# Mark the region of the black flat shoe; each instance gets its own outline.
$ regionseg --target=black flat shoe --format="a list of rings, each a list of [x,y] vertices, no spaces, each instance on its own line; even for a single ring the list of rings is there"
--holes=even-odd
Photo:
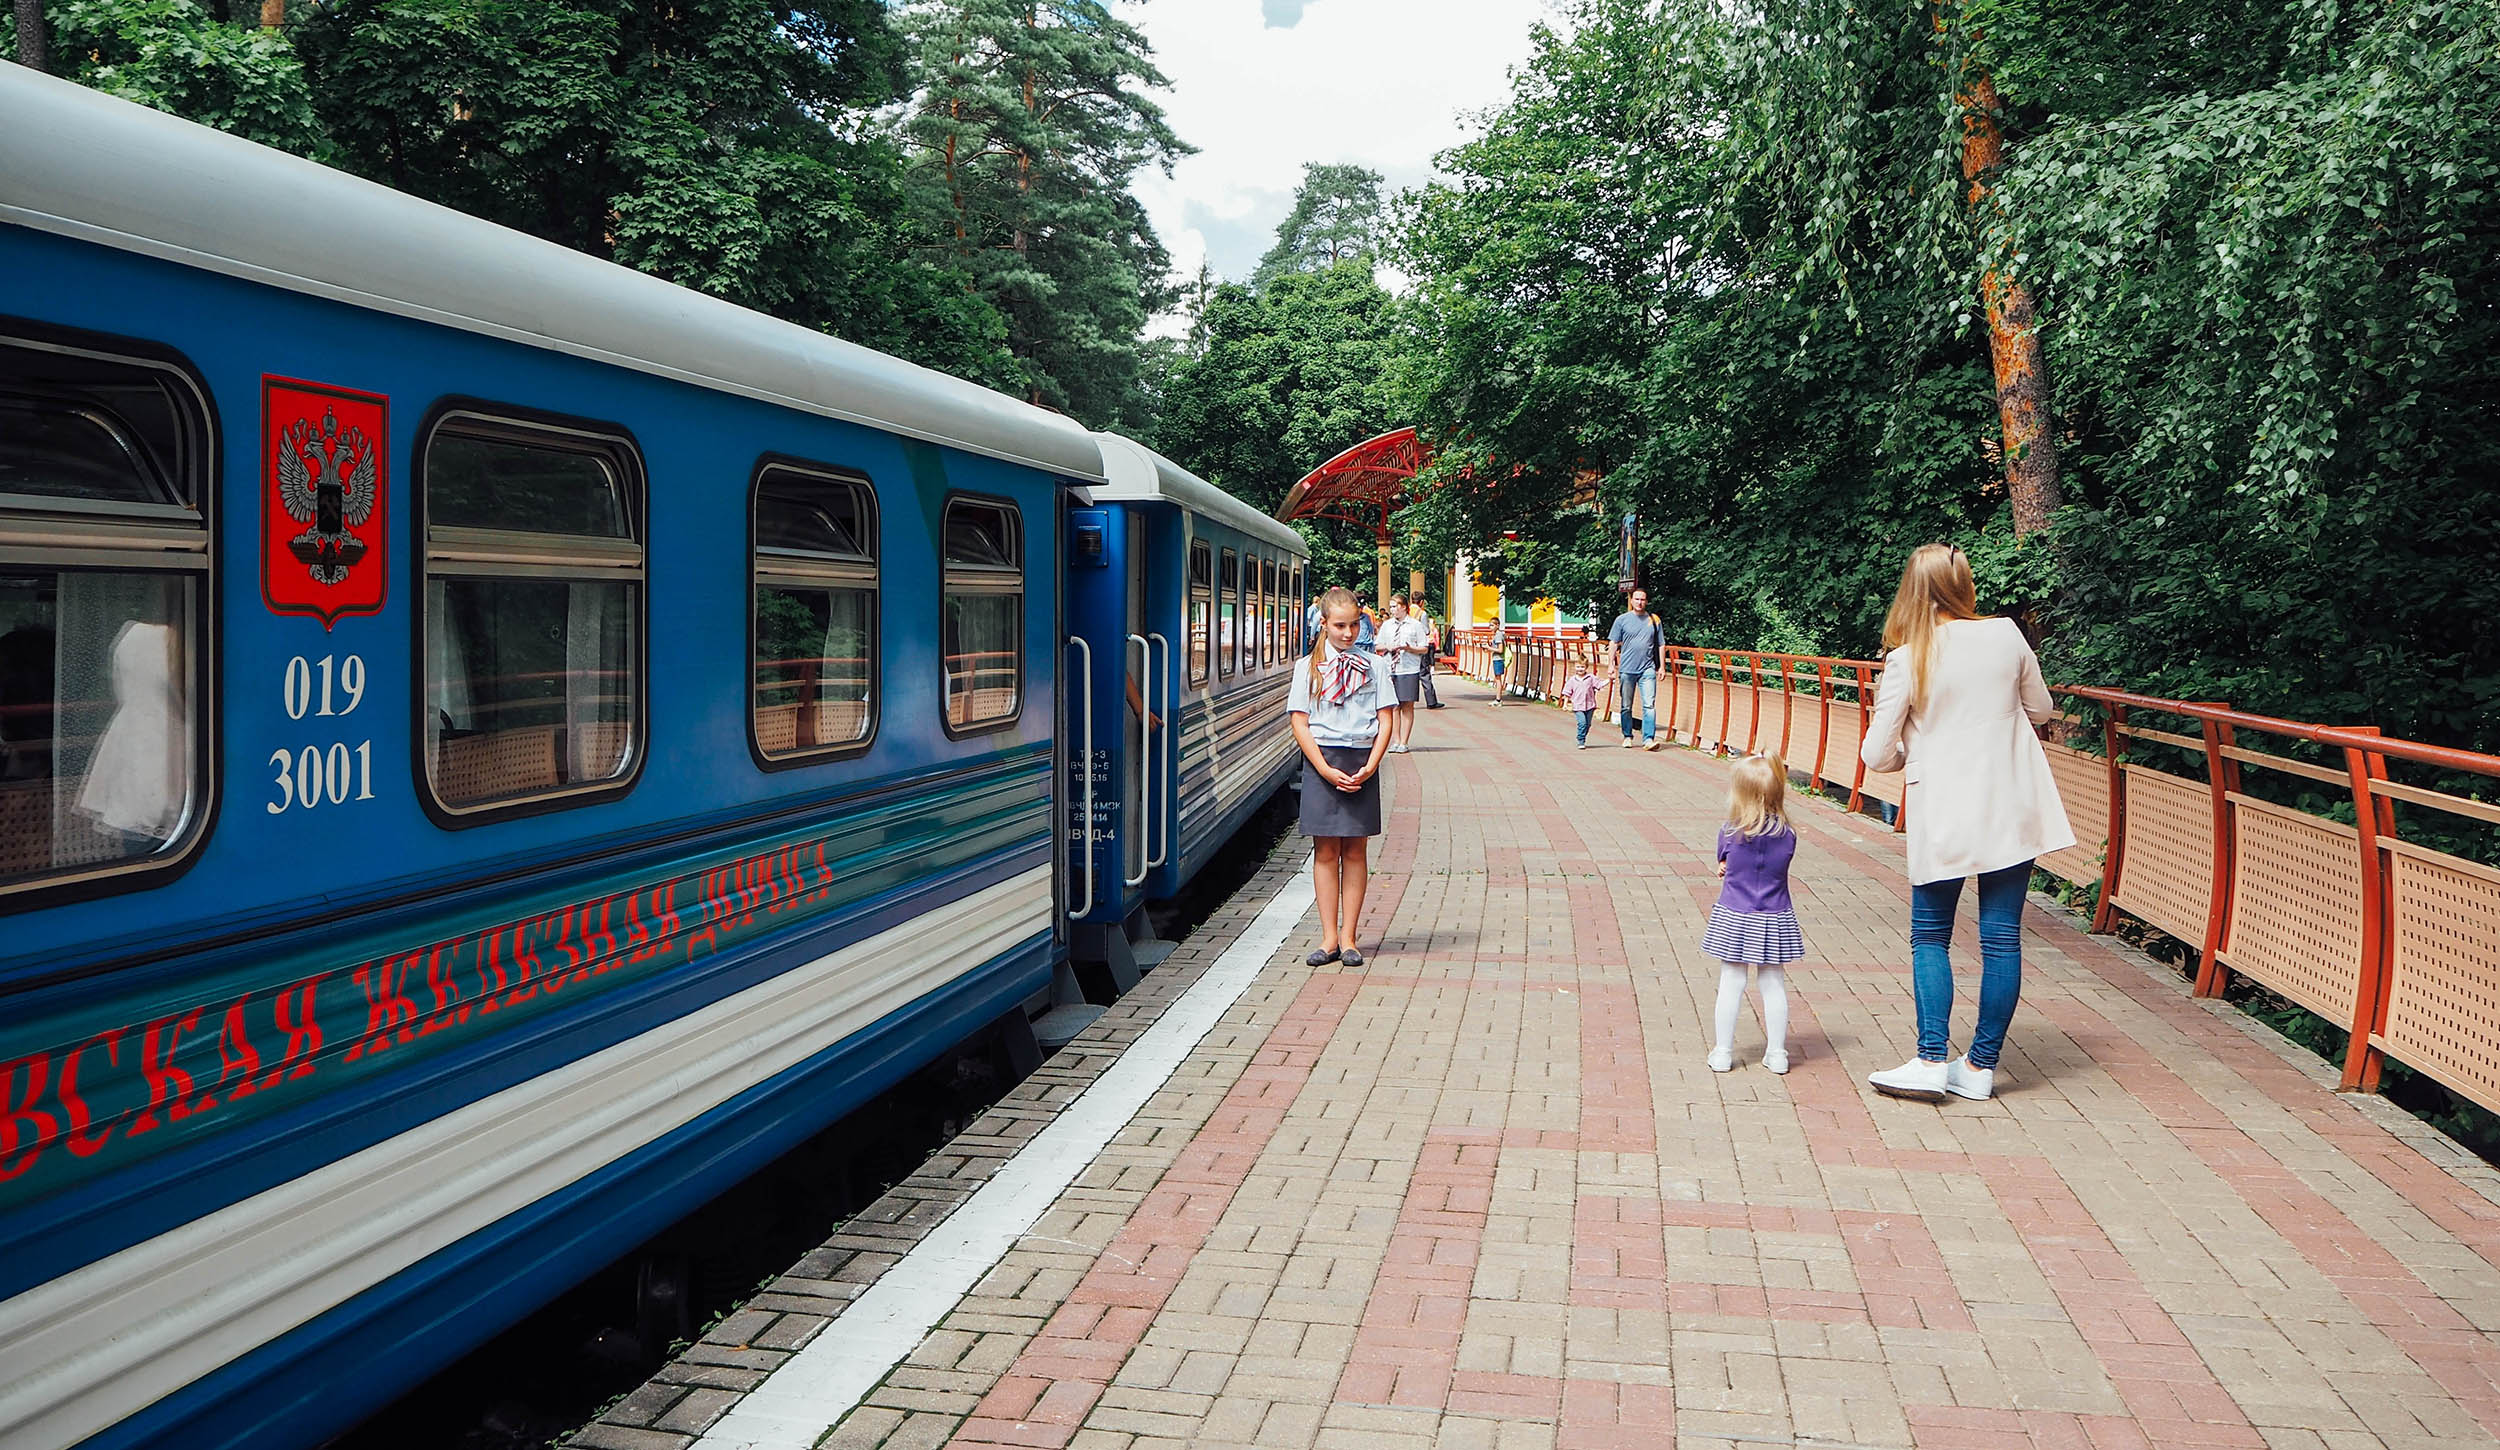
[[[1347,947],[1339,955],[1340,959],[1345,966],[1358,967],[1364,964],[1364,958],[1360,951],[1351,947]]]
[[[1312,967],[1319,967],[1340,961],[1340,951],[1333,949],[1315,950],[1306,956],[1306,964]]]

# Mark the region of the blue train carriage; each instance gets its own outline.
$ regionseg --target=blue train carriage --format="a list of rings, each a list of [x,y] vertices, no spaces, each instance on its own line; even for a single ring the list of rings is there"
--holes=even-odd
[[[1145,938],[1143,905],[1175,895],[1262,802],[1289,778],[1298,755],[1284,724],[1285,697],[1302,632],[1307,547],[1297,532],[1129,438],[1099,433],[1105,481],[1069,519],[1067,560],[1072,671],[1090,669],[1087,695],[1071,699],[1070,909],[1079,959],[1106,967],[1116,989],[1133,981],[1135,944]]]
[[[1047,989],[1058,945],[1053,818],[1062,494],[1099,478],[1098,446],[1075,424],[965,384],[79,87],[0,65],[0,1366],[0,1446],[290,1447],[318,1443],[933,1056]]]

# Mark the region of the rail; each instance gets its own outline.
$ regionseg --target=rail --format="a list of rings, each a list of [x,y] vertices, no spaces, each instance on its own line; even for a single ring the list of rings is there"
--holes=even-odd
[[[2341,1076],[2346,1090],[2375,1091],[2385,1060],[2398,1061],[2486,1108],[2500,1112],[2500,870],[2448,847],[2499,840],[2500,797],[2500,757],[2387,737],[2373,727],[2332,726],[2093,686],[2052,686],[2071,711],[2041,734],[2078,846],[2041,858],[2039,868],[2099,892],[2092,929],[2109,932],[2123,912],[2192,948],[2197,995],[2218,996],[2240,975],[2351,1031]],[[1857,753],[1884,674],[1879,661],[1671,645],[1658,695],[1662,739],[1718,753],[1779,752],[1807,782],[1846,795],[1850,810],[1888,803],[1898,830],[1907,825],[1901,776],[1869,771]],[[1465,631],[1456,649],[1461,673],[1488,681],[1497,651],[1511,660],[1507,689],[1555,699],[1570,659],[1602,660],[1602,641]],[[2427,780],[2395,779],[2395,765]]]

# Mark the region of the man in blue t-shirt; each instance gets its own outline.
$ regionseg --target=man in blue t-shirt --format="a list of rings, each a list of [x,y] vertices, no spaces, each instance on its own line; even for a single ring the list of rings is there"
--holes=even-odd
[[[1646,590],[1635,589],[1629,598],[1629,608],[1614,621],[1609,636],[1622,711],[1623,746],[1630,749],[1634,744],[1633,723],[1636,696],[1642,723],[1642,749],[1656,751],[1656,690],[1661,641],[1658,620],[1649,613]]]

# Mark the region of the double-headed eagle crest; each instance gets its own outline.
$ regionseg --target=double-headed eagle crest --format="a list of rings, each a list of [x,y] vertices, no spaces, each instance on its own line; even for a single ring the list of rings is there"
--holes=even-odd
[[[290,518],[311,526],[288,542],[288,549],[321,585],[339,585],[368,550],[366,541],[347,531],[365,525],[376,503],[377,450],[361,428],[351,426],[341,433],[334,410],[325,410],[318,433],[309,418],[299,418],[280,434],[277,462],[278,499]]]

